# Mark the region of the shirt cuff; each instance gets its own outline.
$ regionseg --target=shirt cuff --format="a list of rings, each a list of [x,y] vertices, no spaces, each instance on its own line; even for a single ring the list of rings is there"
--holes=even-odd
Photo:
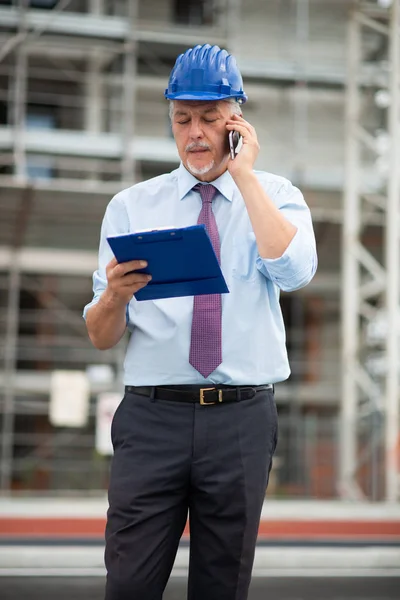
[[[86,322],[87,314],[88,310],[98,302],[100,298],[100,295],[98,295],[94,297],[91,302],[84,307],[82,316]]]
[[[316,269],[316,253],[309,243],[305,242],[299,228],[290,243],[284,252],[280,257],[272,259],[257,257],[257,266],[260,271],[269,278],[280,288],[286,291],[290,291],[306,285],[312,278]]]
[[[98,303],[99,300],[101,296],[101,294],[96,296],[95,296],[91,302],[84,307],[83,313],[82,315],[85,321],[86,321],[87,315],[88,310],[93,306]],[[126,307],[126,324],[128,327],[129,323],[129,304],[127,304]]]

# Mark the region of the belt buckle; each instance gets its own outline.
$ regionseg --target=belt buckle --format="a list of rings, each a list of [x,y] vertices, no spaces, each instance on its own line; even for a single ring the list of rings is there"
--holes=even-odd
[[[200,391],[200,404],[204,406],[205,405],[213,405],[217,403],[215,400],[210,402],[205,401],[204,394],[204,393],[208,391],[213,391],[217,389],[215,387],[211,387],[209,388],[201,388]],[[223,401],[222,396],[222,389],[218,389],[218,402],[222,402]]]

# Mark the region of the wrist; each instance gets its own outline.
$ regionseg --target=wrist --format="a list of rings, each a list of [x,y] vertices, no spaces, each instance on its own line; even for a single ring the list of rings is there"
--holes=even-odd
[[[99,300],[104,308],[109,311],[117,310],[121,309],[125,309],[126,303],[125,299],[120,296],[107,287],[102,295]]]
[[[236,184],[241,191],[248,186],[252,186],[256,183],[258,183],[258,180],[253,170],[254,169],[238,169],[238,171],[232,176]]]

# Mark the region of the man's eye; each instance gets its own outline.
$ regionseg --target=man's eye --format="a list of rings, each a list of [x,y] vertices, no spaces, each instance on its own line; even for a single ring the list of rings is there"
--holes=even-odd
[[[214,122],[218,119],[204,119],[205,122],[210,123]]]
[[[181,125],[187,124],[189,121],[190,120],[183,120],[176,122]]]

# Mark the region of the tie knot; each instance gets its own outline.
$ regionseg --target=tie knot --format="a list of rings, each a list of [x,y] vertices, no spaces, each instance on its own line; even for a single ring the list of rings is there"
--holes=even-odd
[[[193,189],[195,191],[199,192],[203,203],[207,202],[211,203],[213,200],[217,192],[217,189],[211,184],[196,184]]]

